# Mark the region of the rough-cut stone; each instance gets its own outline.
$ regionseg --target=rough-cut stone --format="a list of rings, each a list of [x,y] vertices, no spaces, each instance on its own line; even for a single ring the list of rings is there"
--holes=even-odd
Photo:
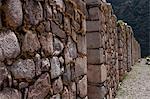
[[[58,58],[59,57],[53,57],[51,60],[51,79],[53,79],[57,77],[61,74],[60,62]]]
[[[63,1],[64,0],[53,0],[55,1],[57,6],[62,10],[60,11],[65,11],[65,5]]]
[[[84,97],[87,95],[87,76],[84,76],[77,84],[77,92],[79,95],[79,96],[83,98]]]
[[[14,28],[16,28],[22,24],[23,18],[22,5],[20,0],[5,0],[4,9],[4,17],[5,15],[4,19],[6,26]]]
[[[69,90],[65,87],[64,88],[62,95],[62,99],[71,99],[70,96]]]
[[[57,38],[54,38],[54,46],[53,44],[54,48],[54,53],[52,54],[57,55],[58,55],[63,51],[64,47],[63,43]]]
[[[64,32],[62,29],[60,29],[59,25],[55,24],[57,23],[51,22],[52,32],[61,38],[65,38],[66,36],[65,30]]]
[[[9,88],[5,88],[1,91],[0,92],[0,99],[21,99],[22,96],[20,91],[19,91],[15,89]]]
[[[70,64],[69,64],[65,66],[65,70],[63,76],[63,82],[65,83],[69,83],[71,80],[71,68]]]
[[[0,88],[1,86],[1,85],[3,82],[8,76],[8,71],[5,65],[3,65],[5,64],[0,62]]]
[[[61,77],[59,77],[59,78],[55,80],[52,84],[52,86],[54,94],[56,94],[60,93],[63,89],[63,83]]]
[[[35,63],[36,68],[35,66],[35,68],[36,76],[41,74],[42,70],[41,72],[41,56],[38,54],[36,54],[34,59]]]
[[[29,88],[28,95],[28,99],[44,99],[48,94],[49,93],[53,94],[52,93],[52,89],[51,86],[50,77],[48,73],[43,73],[45,74],[42,74],[34,84],[35,85],[30,86]]]
[[[46,59],[41,59],[41,71],[48,71],[49,73],[50,67],[50,62],[48,58],[44,58]]]
[[[41,46],[42,48],[43,53],[44,51],[45,56],[47,56],[52,55],[53,51],[53,37],[52,33],[48,33],[45,35],[40,36],[40,40],[39,38]]]
[[[57,95],[54,95],[48,99],[61,99],[61,98],[60,94],[55,94]]]
[[[74,76],[77,77],[78,77],[87,73],[87,58],[85,57],[81,58],[76,58],[75,65],[75,72]]]
[[[25,88],[29,86],[29,83],[25,82],[21,82],[20,84],[19,82],[19,89],[21,89]]]
[[[70,38],[72,37],[69,37],[66,48],[65,49],[65,63],[67,64],[73,60],[73,59],[77,57],[77,50],[75,42]]]
[[[23,6],[23,7],[25,10],[25,23],[31,25],[36,25],[41,21],[43,20],[43,9],[41,3],[36,1],[30,0],[26,0]]]
[[[26,36],[25,34],[24,40],[22,46],[22,51],[27,53],[31,54],[38,50],[40,48],[40,44],[36,34],[35,34],[31,31],[27,31]]]
[[[32,59],[28,59],[24,60],[20,59],[17,61],[9,68],[13,75],[14,75],[15,79],[25,79],[31,81],[29,80],[33,80],[32,79],[35,75],[35,65],[33,60]]]
[[[77,38],[77,44],[78,52],[81,54],[86,55],[87,53],[87,47],[86,49],[87,45],[86,36],[78,35]]]
[[[2,32],[0,34],[0,51],[2,52],[0,52],[2,56],[0,56],[2,62],[4,59],[5,58],[9,58],[7,59],[16,58],[20,53],[20,48],[17,37],[16,37],[15,33],[9,30],[8,31]]]

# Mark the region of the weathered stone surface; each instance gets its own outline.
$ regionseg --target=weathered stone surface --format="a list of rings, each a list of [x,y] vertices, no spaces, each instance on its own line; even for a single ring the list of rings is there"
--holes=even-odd
[[[107,93],[107,90],[104,86],[100,87],[89,85],[88,86],[88,98],[91,99],[103,99]]]
[[[36,34],[35,34],[31,31],[27,31],[27,32],[24,38],[22,46],[22,51],[27,53],[30,54],[34,53],[36,51],[40,48],[40,44]]]
[[[101,78],[100,76],[101,79],[101,83],[102,82],[106,81],[107,77],[107,65],[102,64],[100,67],[101,72],[100,70],[101,76],[100,74]]]
[[[87,54],[88,56],[88,64],[100,64],[104,62],[104,56],[103,58],[104,53],[103,48],[99,48],[101,49],[89,49],[87,53],[89,54]]]
[[[64,0],[54,0],[56,4],[61,10],[61,11],[65,11],[65,5],[63,1]]]
[[[41,35],[39,40],[42,48],[43,53],[44,51],[45,56],[47,56],[52,55],[53,51],[53,37],[52,33],[48,33],[45,35]]]
[[[100,72],[101,70],[100,69],[100,65],[88,65],[88,73],[87,71],[88,78],[88,82],[93,83],[101,83],[101,78],[100,80],[101,76]],[[94,77],[93,78],[93,76],[94,76]]]
[[[71,68],[70,64],[69,64],[65,66],[65,70],[63,76],[63,82],[65,83],[69,83],[71,80]]]
[[[3,82],[8,76],[8,71],[5,65],[3,65],[5,64],[0,62],[0,88],[1,86],[1,85]]]
[[[9,30],[8,31],[2,32],[0,34],[0,54],[1,52],[0,57],[1,61],[5,60],[3,59],[6,58],[11,59],[12,58],[16,58],[20,53],[20,48],[17,37],[16,37],[15,33]]]
[[[62,29],[60,29],[59,25],[55,24],[57,23],[51,22],[52,32],[61,38],[65,38],[66,36],[65,30],[64,32]]]
[[[41,56],[38,54],[36,54],[34,59],[35,63],[35,67],[36,65],[35,70],[36,76],[41,74],[42,70],[41,69]]]
[[[99,21],[87,21],[86,25],[87,31],[88,32],[96,32],[100,31],[100,27],[101,25]]]
[[[92,32],[94,33],[88,33],[86,34],[87,38],[87,48],[98,48],[102,47],[102,43],[101,45],[102,42],[101,39],[102,41],[101,34],[97,32]],[[95,42],[96,41],[98,42]]]
[[[75,72],[74,76],[77,77],[78,77],[87,73],[87,58],[85,57],[81,58],[76,58],[75,65]]]
[[[14,75],[15,79],[21,79],[30,80],[28,81],[32,80],[32,79],[35,75],[35,65],[33,60],[32,59],[28,59],[24,60],[20,59],[17,61],[9,68],[13,75]]]
[[[53,79],[57,77],[61,74],[60,62],[58,58],[59,57],[53,57],[51,60],[51,79]]]
[[[61,98],[60,94],[55,94],[57,95],[54,95],[48,99],[61,99]]]
[[[6,65],[4,69],[0,63],[0,76],[0,94],[5,87],[15,88],[19,90],[22,95],[19,99],[66,99],[86,99],[87,95],[85,92],[85,84],[88,81],[83,79],[87,72],[86,43],[86,22],[85,11],[84,13],[86,7],[85,0],[19,0],[0,0],[0,16],[2,16],[2,20],[0,24],[0,61]],[[16,32],[11,34],[15,35],[14,38],[8,38],[11,36],[9,35],[6,41],[7,45],[1,46],[3,44],[2,40],[10,33],[4,32],[2,31],[7,31],[9,28]],[[12,21],[6,19],[5,13],[6,15],[5,6],[7,11],[7,15],[12,14],[7,17]],[[8,6],[7,2],[11,2],[11,6]],[[15,6],[16,2],[20,2],[21,3]],[[77,83],[78,87],[79,93],[77,93]],[[3,97],[5,98],[11,99],[11,97],[7,96],[9,97]],[[9,50],[10,52],[5,53],[6,50]],[[22,12],[22,16],[18,15]],[[7,47],[9,49],[2,49]],[[18,99],[19,98],[13,97],[12,98]],[[13,12],[8,12],[8,10],[11,11]],[[17,15],[15,17],[12,15]],[[4,74],[7,72],[9,74]],[[19,9],[20,5],[21,9]]]
[[[25,23],[29,25],[36,25],[41,21],[43,20],[43,9],[41,3],[36,1],[30,0],[26,0],[23,6],[23,7],[25,11]]]
[[[41,71],[48,71],[49,73],[50,69],[50,62],[48,58],[44,58],[46,59],[41,59]]]
[[[52,54],[57,55],[58,55],[63,51],[64,47],[63,43],[57,38],[54,38],[54,46],[53,44],[54,48],[54,53]]]
[[[62,99],[71,99],[70,96],[69,90],[65,87],[64,86],[64,90],[62,94]]]
[[[50,77],[48,73],[43,73],[45,74],[42,74],[34,84],[35,85],[30,86],[29,88],[28,95],[28,99],[44,99],[48,94],[49,93],[53,94],[52,93],[52,89],[51,86]]]
[[[77,50],[75,42],[69,37],[66,48],[65,49],[65,63],[67,64],[73,60],[73,59],[77,57]]]
[[[4,19],[6,26],[9,27],[16,28],[21,25],[23,20],[23,16],[22,5],[20,0],[5,0],[4,9],[4,17],[5,15]]]
[[[88,20],[99,20],[100,18],[100,13],[99,9],[100,11],[99,7],[91,7],[93,8],[89,8],[88,12],[89,10]]]
[[[22,97],[21,92],[15,89],[9,88],[4,88],[0,93],[0,99],[21,99]]]
[[[77,84],[77,92],[79,95],[79,96],[83,98],[84,97],[87,95],[87,76],[84,76]]]
[[[87,43],[86,36],[78,35],[77,38],[77,44],[78,52],[81,54],[86,55],[87,54],[87,50],[86,46],[87,48]]]
[[[52,84],[52,86],[54,94],[56,94],[60,93],[63,89],[63,83],[61,77],[59,77],[59,78],[55,80]]]
[[[30,84],[26,82],[22,82],[20,83],[19,84],[19,89],[27,88],[29,85]]]

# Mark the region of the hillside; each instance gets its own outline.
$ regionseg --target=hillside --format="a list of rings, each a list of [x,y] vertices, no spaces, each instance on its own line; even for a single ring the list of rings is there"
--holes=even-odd
[[[128,24],[132,26],[134,33],[136,39],[140,42],[142,50],[142,56],[145,56],[150,55],[150,48],[149,44],[150,46],[149,40],[150,42],[150,35],[149,37],[150,31],[150,15],[149,8],[150,10],[149,4],[150,6],[150,1],[148,0],[106,0],[111,3],[112,3],[114,10],[115,13],[118,18],[119,19],[123,20],[128,23]]]

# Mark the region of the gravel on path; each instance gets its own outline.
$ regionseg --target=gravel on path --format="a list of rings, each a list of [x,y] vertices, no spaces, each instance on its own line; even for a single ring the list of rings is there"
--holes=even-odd
[[[128,73],[125,77],[125,78],[121,84],[120,85],[118,89],[117,95],[115,99],[150,99],[150,65],[145,65],[146,60],[144,59],[143,58],[141,62],[136,64],[136,65],[132,67],[132,71]]]

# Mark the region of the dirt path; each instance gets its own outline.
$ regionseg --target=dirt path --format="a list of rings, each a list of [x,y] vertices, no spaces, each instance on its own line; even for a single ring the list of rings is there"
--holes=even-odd
[[[137,63],[133,68],[131,72],[127,74],[127,75],[119,88],[118,92],[117,93],[116,99],[150,99],[150,65],[145,65],[145,61],[146,60],[142,59],[141,63]]]

